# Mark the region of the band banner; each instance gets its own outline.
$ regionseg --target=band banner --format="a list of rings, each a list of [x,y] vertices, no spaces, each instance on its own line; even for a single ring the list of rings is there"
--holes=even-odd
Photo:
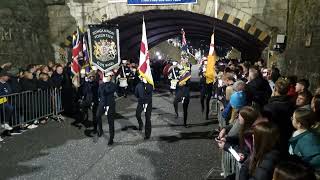
[[[119,34],[119,29],[116,27],[111,27],[104,25],[89,25],[88,32],[88,40],[90,51],[89,49],[90,55],[90,59],[92,64],[102,71],[106,72],[111,70],[120,64],[120,57]]]
[[[197,3],[197,0],[128,0],[128,4],[131,5],[157,5],[174,4],[186,4]]]

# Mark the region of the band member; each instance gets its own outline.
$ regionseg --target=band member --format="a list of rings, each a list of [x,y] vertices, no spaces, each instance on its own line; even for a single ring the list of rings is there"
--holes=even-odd
[[[87,77],[81,78],[80,94],[80,106],[82,119],[83,121],[87,121],[89,116],[88,115],[88,110],[91,109],[92,111],[94,127],[96,127],[96,114],[99,101],[98,100],[98,93],[99,83],[95,71],[91,71],[91,72],[87,74]],[[94,133],[96,133],[98,129],[94,129]]]
[[[136,110],[136,116],[139,126],[139,130],[141,131],[143,127],[143,123],[141,118],[141,114],[143,110],[145,113],[145,135],[144,139],[149,139],[151,134],[151,122],[152,102],[152,96],[153,86],[147,82],[147,80],[141,76],[140,77],[141,81],[138,83],[135,89],[135,96],[136,96],[138,100],[138,104]]]
[[[112,145],[113,144],[114,134],[114,121],[113,116],[115,112],[115,101],[114,94],[116,90],[116,84],[112,82],[111,81],[112,77],[112,73],[108,72],[104,78],[103,76],[103,82],[99,87],[98,91],[99,97],[99,103],[96,117],[97,121],[98,122],[94,124],[98,126],[93,128],[97,129],[98,137],[101,137],[103,133],[102,124],[102,119],[101,119],[103,114],[107,115],[108,122],[109,128],[110,139],[109,140],[108,145]]]
[[[185,82],[181,83],[178,84],[177,89],[176,98],[175,96],[174,102],[173,102],[176,115],[177,118],[179,116],[178,111],[178,104],[180,101],[183,105],[183,111],[184,125],[187,129],[188,126],[187,125],[188,107],[190,100],[190,79]]]
[[[128,81],[129,87],[129,91],[132,93],[134,93],[136,85],[138,84],[140,80],[138,74],[137,69],[134,64],[131,68],[131,70]]]
[[[119,86],[119,90],[121,94],[125,97],[127,97],[128,91],[128,79],[131,72],[129,65],[127,61],[128,60],[122,60],[122,64],[119,69],[118,71],[119,75],[118,74]]]
[[[200,81],[200,95],[201,109],[203,114],[205,109],[206,109],[205,116],[206,120],[208,120],[209,110],[209,105],[211,97],[212,97],[213,86],[212,82],[211,84],[207,84],[206,81],[206,75],[205,77],[206,71],[207,61],[205,60],[201,66],[199,71]],[[204,102],[206,99],[206,105],[204,108]]]
[[[176,91],[176,87],[178,82],[180,69],[176,66],[179,64],[175,61],[173,63],[172,61],[172,66],[170,68],[168,78],[170,81],[170,91],[171,95],[173,95],[173,91]]]

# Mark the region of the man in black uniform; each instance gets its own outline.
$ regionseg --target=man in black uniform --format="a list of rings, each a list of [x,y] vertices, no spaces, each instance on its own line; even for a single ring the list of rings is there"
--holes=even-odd
[[[141,131],[143,127],[143,123],[141,118],[141,114],[143,110],[145,113],[145,138],[143,139],[149,139],[151,134],[151,121],[152,101],[152,95],[153,87],[152,85],[148,83],[146,79],[142,77],[140,77],[141,80],[137,85],[135,89],[135,95],[138,99],[138,103],[136,111],[136,117],[138,121],[139,125],[139,130]]]
[[[174,104],[174,108],[176,115],[177,118],[178,116],[178,104],[180,101],[183,105],[183,111],[184,125],[186,128],[188,127],[187,124],[188,106],[190,101],[190,79],[183,83],[179,83],[177,87],[177,91],[176,96],[173,103]]]
[[[107,73],[105,77],[103,77],[103,82],[99,87],[98,91],[99,97],[99,103],[97,111],[96,120],[97,118],[97,122],[96,125],[98,126],[93,128],[97,129],[98,137],[101,137],[103,133],[102,124],[102,119],[101,119],[103,114],[106,114],[107,116],[108,121],[110,138],[108,144],[108,145],[112,145],[113,144],[114,134],[114,121],[113,116],[115,112],[115,101],[114,94],[116,90],[116,86],[117,85],[112,82],[111,83],[112,74],[111,72]]]
[[[207,61],[203,61],[203,63],[200,68],[199,70],[200,82],[200,97],[201,107],[202,113],[204,113],[204,109],[206,109],[205,115],[206,120],[208,120],[210,99],[211,99],[212,95],[213,87],[213,83],[207,84],[206,81],[206,76],[205,78],[206,71]],[[206,107],[204,107],[204,102],[206,99]]]
[[[82,120],[87,121],[88,119],[88,111],[91,107],[92,113],[93,118],[92,116],[94,127],[94,131],[92,132],[96,133],[97,131],[96,126],[97,128],[96,122],[97,124],[96,118],[96,114],[99,101],[98,100],[98,92],[99,84],[98,80],[96,76],[96,72],[95,71],[91,71],[84,80],[81,84],[80,89],[81,89],[80,106],[82,114]]]

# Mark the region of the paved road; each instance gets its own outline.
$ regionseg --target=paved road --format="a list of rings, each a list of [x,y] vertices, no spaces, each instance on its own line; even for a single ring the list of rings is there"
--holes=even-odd
[[[90,136],[90,131],[84,127],[79,129],[69,124],[73,121],[70,119],[62,123],[52,122],[32,130],[30,130],[20,135],[8,138],[0,144],[0,179],[30,179],[34,180],[55,179],[81,179],[86,180],[90,179],[125,180],[133,179],[138,180],[174,180],[178,179],[187,180],[193,180],[202,179],[213,166],[219,168],[220,160],[220,154],[213,142],[213,140],[208,138],[208,134],[216,125],[211,121],[204,121],[200,112],[199,101],[197,93],[193,93],[189,108],[190,122],[193,126],[187,129],[182,126],[183,122],[182,118],[175,119],[173,111],[172,100],[170,96],[164,92],[155,94],[153,98],[152,127],[152,135],[151,139],[147,141],[143,140],[143,134],[135,129],[137,124],[135,117],[135,112],[136,102],[133,97],[123,98],[117,101],[117,117],[115,125],[116,129],[115,144],[111,147],[107,146],[108,138],[108,127],[105,120],[104,125],[105,136],[99,139]]]

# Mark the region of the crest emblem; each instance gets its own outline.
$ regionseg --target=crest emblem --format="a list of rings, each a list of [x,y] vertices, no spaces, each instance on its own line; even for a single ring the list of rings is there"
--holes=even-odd
[[[105,39],[97,42],[95,42],[94,47],[93,46],[94,50],[93,55],[99,60],[103,62],[106,62],[115,59],[115,58],[117,54],[117,47],[115,42],[111,40],[109,41],[106,39]]]

